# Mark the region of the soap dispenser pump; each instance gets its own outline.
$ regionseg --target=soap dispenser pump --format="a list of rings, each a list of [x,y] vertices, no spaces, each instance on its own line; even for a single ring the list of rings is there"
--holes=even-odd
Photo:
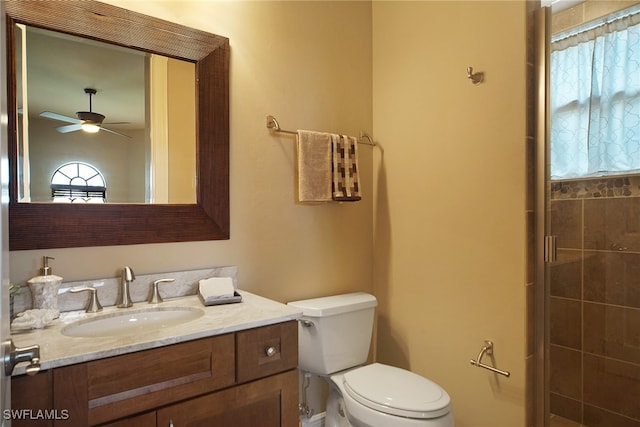
[[[48,265],[48,261],[56,258],[48,256],[43,256],[43,265],[40,269],[40,275],[32,278],[27,281],[32,295],[32,309],[48,309],[59,310],[58,305],[58,292],[63,278],[52,274],[52,268]]]

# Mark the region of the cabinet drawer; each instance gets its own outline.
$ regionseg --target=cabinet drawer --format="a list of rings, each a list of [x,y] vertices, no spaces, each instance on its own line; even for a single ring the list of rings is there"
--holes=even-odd
[[[237,382],[240,383],[296,368],[298,363],[298,326],[296,320],[273,325],[242,331],[236,333],[237,367]]]
[[[87,388],[84,395],[89,424],[93,425],[155,408],[159,406],[229,386],[235,384],[234,359],[234,334],[227,334],[168,346],[90,362],[84,364]],[[54,383],[57,390],[58,385],[54,376]]]

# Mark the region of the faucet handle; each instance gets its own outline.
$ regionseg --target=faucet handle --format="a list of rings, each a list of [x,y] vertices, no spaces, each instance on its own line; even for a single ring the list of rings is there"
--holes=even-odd
[[[163,300],[161,296],[160,295],[158,288],[159,283],[172,282],[176,279],[158,279],[160,280],[155,280],[152,285],[151,294],[149,298],[148,303],[153,304],[157,304],[163,302]]]
[[[125,281],[130,282],[135,280],[135,274],[132,269],[128,266],[125,266],[122,271],[122,280]]]
[[[92,287],[85,287],[81,288],[75,288],[69,289],[69,292],[74,293],[89,291],[90,295],[89,302],[85,311],[88,313],[95,313],[103,310],[103,308],[100,303],[97,296],[97,289]]]

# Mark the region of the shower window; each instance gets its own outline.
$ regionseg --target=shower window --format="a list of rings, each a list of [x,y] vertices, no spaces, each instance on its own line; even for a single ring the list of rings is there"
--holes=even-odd
[[[640,6],[634,10],[608,17],[605,21],[588,27],[557,35],[552,41],[551,66],[551,179],[579,178],[634,173],[640,173],[640,59]]]

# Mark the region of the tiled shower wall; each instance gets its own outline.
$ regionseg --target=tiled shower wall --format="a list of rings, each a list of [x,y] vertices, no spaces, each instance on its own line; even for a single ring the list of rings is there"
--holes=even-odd
[[[631,176],[594,180],[582,180],[552,184],[550,208],[552,234],[558,236],[558,261],[550,266],[550,398],[551,412],[591,427],[640,427],[640,176]]]

